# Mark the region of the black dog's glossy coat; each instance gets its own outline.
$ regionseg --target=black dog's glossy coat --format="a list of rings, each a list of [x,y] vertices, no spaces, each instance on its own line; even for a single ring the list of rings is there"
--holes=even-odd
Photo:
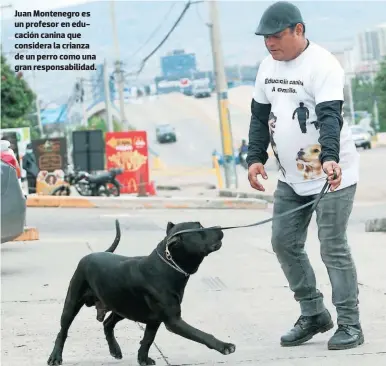
[[[70,325],[83,305],[100,307],[104,310],[112,312],[104,322],[104,331],[111,355],[118,359],[122,358],[121,350],[114,336],[114,327],[120,320],[127,319],[146,324],[145,332],[138,353],[138,364],[143,365],[154,365],[155,361],[148,357],[149,350],[154,340],[159,327],[163,322],[169,331],[204,345],[225,355],[235,352],[235,345],[223,342],[217,339],[212,335],[205,333],[191,326],[181,319],[181,305],[185,288],[189,278],[166,263],[165,251],[167,237],[181,230],[199,228],[203,226],[198,222],[187,222],[178,224],[168,223],[166,237],[149,256],[129,257],[112,254],[120,240],[119,222],[116,220],[117,235],[111,247],[105,252],[89,254],[81,259],[70,283],[61,318],[61,329],[57,336],[54,348],[48,360],[48,365],[62,365],[62,352]],[[204,258],[211,253],[220,249],[223,232],[218,228],[210,231],[182,234],[177,236],[178,240],[169,246],[169,250],[175,263],[189,274],[195,274]]]

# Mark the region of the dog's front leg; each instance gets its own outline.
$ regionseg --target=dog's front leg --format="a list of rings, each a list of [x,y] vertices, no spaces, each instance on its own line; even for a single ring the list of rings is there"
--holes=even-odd
[[[223,342],[217,339],[212,335],[199,330],[186,323],[183,319],[179,318],[175,318],[165,322],[165,325],[168,330],[183,337],[202,344],[206,345],[208,348],[217,350],[219,352],[225,355],[235,352],[236,347],[234,344],[228,343]]]
[[[150,323],[148,324],[147,324],[145,329],[144,336],[140,343],[141,345],[138,351],[138,362],[141,366],[154,365],[156,364],[156,362],[148,356],[149,350],[151,346],[154,341],[155,337],[160,325],[160,323]]]

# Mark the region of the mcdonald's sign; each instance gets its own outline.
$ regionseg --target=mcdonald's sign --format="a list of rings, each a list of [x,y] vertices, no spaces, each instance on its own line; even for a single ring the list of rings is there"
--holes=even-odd
[[[127,131],[125,132],[107,132],[105,136],[107,169],[116,168],[118,167],[123,169],[124,173],[118,176],[117,179],[122,185],[121,193],[138,193],[138,188],[141,183],[148,186],[149,178],[149,168],[148,153],[147,136],[146,131]]]

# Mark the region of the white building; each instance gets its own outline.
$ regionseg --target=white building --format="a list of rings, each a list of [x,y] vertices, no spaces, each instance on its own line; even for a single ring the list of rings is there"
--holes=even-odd
[[[386,23],[382,24],[377,27],[378,38],[379,42],[380,56],[381,58],[385,58],[386,56]]]

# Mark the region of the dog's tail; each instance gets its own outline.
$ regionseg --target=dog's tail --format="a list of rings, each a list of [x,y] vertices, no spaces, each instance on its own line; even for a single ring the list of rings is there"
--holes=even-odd
[[[116,218],[115,222],[116,230],[116,235],[114,240],[112,244],[105,252],[108,252],[113,253],[116,249],[120,241],[121,235],[120,225],[118,220]]]

